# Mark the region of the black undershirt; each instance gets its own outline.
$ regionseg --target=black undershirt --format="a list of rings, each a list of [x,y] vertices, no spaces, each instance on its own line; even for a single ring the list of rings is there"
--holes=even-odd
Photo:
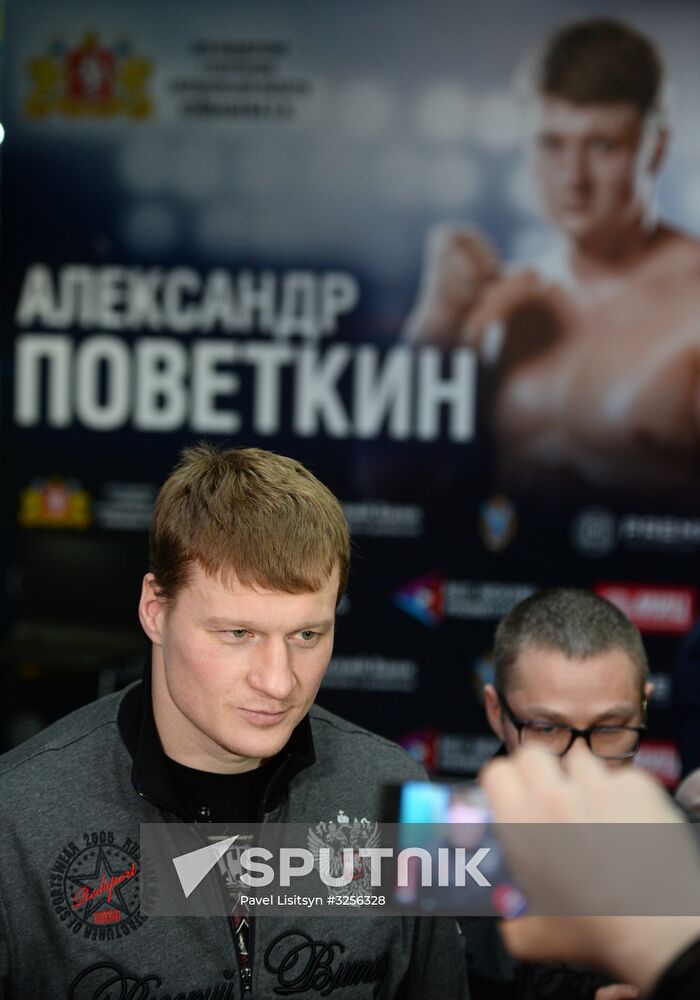
[[[230,823],[254,823],[258,821],[260,809],[266,787],[279,762],[279,756],[274,756],[254,770],[232,774],[213,773],[192,768],[168,758],[168,762],[174,784],[181,798],[187,815],[196,822]]]
[[[186,814],[198,823],[246,824],[254,823],[260,819],[261,806],[268,783],[279,763],[279,754],[253,770],[235,774],[207,772],[186,766],[169,758],[167,760],[173,783],[182,802]],[[252,981],[252,922],[249,916],[238,909],[238,890],[229,886],[237,909],[231,918],[243,995],[249,995]]]

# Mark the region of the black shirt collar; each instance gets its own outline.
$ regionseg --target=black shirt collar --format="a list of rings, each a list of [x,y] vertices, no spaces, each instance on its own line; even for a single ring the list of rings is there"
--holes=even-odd
[[[150,658],[146,662],[142,681],[126,691],[119,706],[118,724],[123,741],[132,759],[132,782],[137,792],[162,808],[187,820],[185,807],[173,779],[168,760],[161,743],[154,718],[151,693],[151,665]],[[282,801],[289,783],[294,776],[314,763],[316,758],[310,722],[307,714],[295,728],[287,744],[279,756],[279,763],[268,783],[263,799],[263,806],[266,811],[273,809]]]

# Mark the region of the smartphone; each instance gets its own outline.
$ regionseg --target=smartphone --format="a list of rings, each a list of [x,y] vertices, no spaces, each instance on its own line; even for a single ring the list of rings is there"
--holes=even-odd
[[[419,866],[416,866],[416,878],[407,885],[394,887],[394,903],[415,909],[417,905],[425,912],[494,916],[511,919],[527,912],[527,899],[510,871],[498,839],[485,791],[477,783],[447,783],[424,781],[413,781],[398,785],[385,785],[383,796],[382,819],[386,824],[395,824],[396,847],[399,852],[408,848],[426,850],[442,873],[439,886],[421,884]]]

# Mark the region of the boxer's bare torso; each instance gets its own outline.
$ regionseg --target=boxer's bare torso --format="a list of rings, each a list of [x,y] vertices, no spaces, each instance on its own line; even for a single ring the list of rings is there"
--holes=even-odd
[[[535,487],[542,474],[577,479],[603,488],[632,490],[647,487],[661,493],[700,480],[700,243],[667,229],[659,231],[645,256],[625,273],[564,285],[532,277],[529,292],[498,313],[498,296],[493,294],[494,314],[488,317],[488,296],[480,310],[482,331],[492,321],[503,323],[505,340],[497,365],[491,424],[497,440],[501,470],[507,483]],[[518,282],[518,276],[502,279],[503,284]],[[473,325],[467,336],[479,336]]]
[[[486,278],[462,316],[438,317],[433,331],[423,329],[415,339],[448,344],[471,343],[487,356],[495,334],[501,341],[496,357],[484,366],[484,383],[502,483],[514,489],[536,490],[585,484],[613,492],[639,492],[658,495],[688,488],[700,491],[700,242],[662,225],[645,237],[633,261],[599,263],[580,275],[573,266],[568,280],[550,281],[533,270]]]

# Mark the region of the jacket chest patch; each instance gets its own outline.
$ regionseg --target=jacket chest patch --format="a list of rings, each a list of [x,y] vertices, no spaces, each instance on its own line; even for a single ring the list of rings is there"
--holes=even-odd
[[[128,936],[144,923],[146,918],[140,914],[140,875],[139,844],[127,837],[120,839],[111,831],[86,832],[78,839],[69,843],[57,857],[50,874],[50,896],[55,913],[67,929],[92,941],[113,940]]]

